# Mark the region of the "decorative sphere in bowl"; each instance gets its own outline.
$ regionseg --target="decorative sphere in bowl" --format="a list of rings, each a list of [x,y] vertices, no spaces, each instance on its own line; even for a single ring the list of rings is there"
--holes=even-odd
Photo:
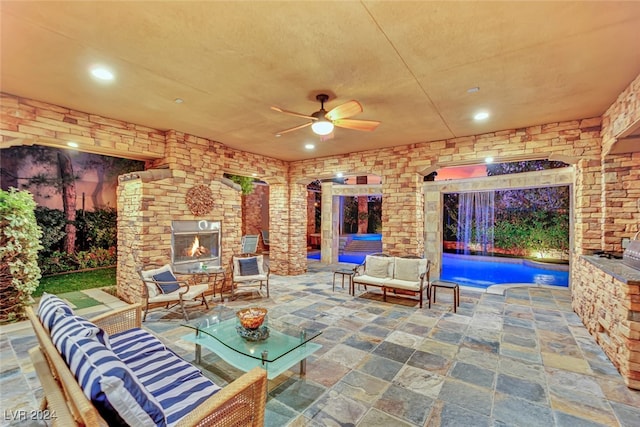
[[[248,308],[240,310],[236,313],[242,327],[246,328],[251,330],[259,328],[263,323],[267,312],[267,308]]]

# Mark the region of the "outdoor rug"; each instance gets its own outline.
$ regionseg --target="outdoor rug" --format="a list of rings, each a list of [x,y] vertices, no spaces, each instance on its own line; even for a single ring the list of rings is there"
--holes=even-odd
[[[80,309],[96,306],[102,303],[90,297],[86,294],[80,291],[76,291],[74,292],[70,292],[57,295],[63,299],[67,301],[75,310]]]
[[[394,304],[401,305],[407,307],[419,307],[419,301],[417,296],[408,295],[406,296],[395,295],[391,292],[387,292],[386,303],[390,304]],[[383,302],[383,295],[381,291],[377,292],[373,291],[368,291],[358,295],[357,294],[357,298],[361,298],[379,302]],[[423,305],[428,305],[428,301],[426,295],[426,290],[423,299]]]

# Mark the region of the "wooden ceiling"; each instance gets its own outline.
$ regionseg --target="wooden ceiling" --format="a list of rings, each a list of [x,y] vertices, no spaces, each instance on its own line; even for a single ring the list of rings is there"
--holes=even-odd
[[[5,92],[162,130],[174,129],[221,142],[227,146],[288,161],[443,139],[601,115],[640,72],[640,2],[392,2],[388,1],[300,2],[1,2],[1,90]],[[307,128],[275,138],[275,132],[305,123],[305,119],[278,113],[268,108],[273,105],[309,115],[319,109],[315,94],[330,93],[327,110],[351,99],[360,101],[365,110],[353,118],[382,121],[373,133],[338,128],[333,139],[323,142]],[[95,82],[87,71],[94,64],[108,65],[117,77],[109,84]],[[473,115],[481,109],[492,113],[487,121],[474,122]],[[315,143],[315,150],[304,149],[305,143]]]

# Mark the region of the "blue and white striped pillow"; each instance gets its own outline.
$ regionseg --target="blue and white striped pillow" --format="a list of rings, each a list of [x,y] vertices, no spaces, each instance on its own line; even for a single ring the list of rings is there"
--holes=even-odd
[[[54,324],[61,316],[74,314],[71,308],[66,302],[55,295],[49,294],[45,292],[41,298],[37,311],[38,316],[45,329],[49,332]]]
[[[94,404],[108,425],[151,426],[166,426],[167,422],[161,406],[157,400],[145,388],[139,381],[133,372],[109,349],[94,338],[79,337],[71,335],[62,341],[62,353],[65,357],[68,365],[81,386],[85,394]]]
[[[91,322],[82,317],[74,315],[58,315],[50,333],[53,342],[57,349],[62,353],[61,347],[65,338],[71,336],[78,337],[94,338],[111,350],[109,338],[105,331],[101,329]]]

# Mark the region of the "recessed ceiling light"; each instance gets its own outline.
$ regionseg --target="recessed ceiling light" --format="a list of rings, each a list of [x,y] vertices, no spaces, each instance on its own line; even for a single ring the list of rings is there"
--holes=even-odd
[[[75,142],[71,141],[69,141],[68,143],[67,141],[67,146],[74,148],[78,148],[79,146],[79,144]]]
[[[181,98],[175,98],[174,101],[174,103],[179,104],[181,104],[185,101]]]
[[[275,137],[281,137],[281,134],[275,134]]]
[[[315,145],[310,143],[304,145],[305,149],[310,150],[315,148]]]
[[[252,173],[252,176],[255,177],[257,176],[257,173]]]
[[[490,156],[485,158],[485,163],[489,164],[493,163],[494,160],[492,156],[491,158]]]
[[[335,175],[339,178],[342,178],[343,177],[343,173],[342,172],[339,172]]]
[[[467,92],[470,93],[474,93],[479,91],[480,89],[480,88],[476,86],[477,87],[474,87],[467,89]]]
[[[103,81],[109,81],[114,80],[115,76],[110,70],[104,67],[100,66],[96,66],[91,69],[91,74],[96,78]]]
[[[489,113],[487,112],[479,112],[474,115],[474,120],[479,121],[487,119],[489,117]]]

